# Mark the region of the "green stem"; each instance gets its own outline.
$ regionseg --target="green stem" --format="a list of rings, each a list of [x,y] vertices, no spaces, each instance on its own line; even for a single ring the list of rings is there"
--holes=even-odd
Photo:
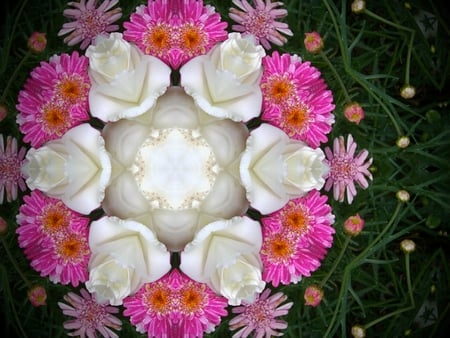
[[[409,253],[406,253],[405,256],[405,265],[407,281],[408,291],[412,307],[415,307],[415,302],[414,298],[412,285],[411,281],[410,262],[410,257]]]
[[[15,80],[19,72],[26,61],[27,61],[31,54],[31,52],[29,49],[15,69],[13,73],[9,79],[7,85],[6,85],[4,90],[0,99],[0,102],[3,102],[11,85]]]
[[[319,287],[322,288],[326,283],[334,272],[341,260],[350,242],[351,238],[350,236],[347,236],[338,258],[334,261],[333,265],[326,276],[325,277],[319,284]]]
[[[330,61],[326,54],[321,50],[320,53],[320,55],[322,58],[326,63],[331,70],[336,79],[337,79],[340,86],[345,96],[347,102],[351,102],[351,99],[341,77],[339,75],[334,66]]]
[[[8,256],[13,266],[20,276],[27,286],[29,289],[32,285],[22,272],[17,264],[17,263],[10,251],[8,246],[5,240],[4,236],[0,236],[1,240],[1,241]]]

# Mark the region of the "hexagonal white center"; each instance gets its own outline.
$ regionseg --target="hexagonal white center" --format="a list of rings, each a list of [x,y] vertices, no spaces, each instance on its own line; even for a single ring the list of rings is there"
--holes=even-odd
[[[194,130],[178,128],[170,128],[166,129],[153,130],[138,151],[131,169],[141,193],[150,203],[153,208],[178,210],[198,207],[201,201],[208,195],[212,188],[219,168],[214,154],[211,148],[198,131]]]

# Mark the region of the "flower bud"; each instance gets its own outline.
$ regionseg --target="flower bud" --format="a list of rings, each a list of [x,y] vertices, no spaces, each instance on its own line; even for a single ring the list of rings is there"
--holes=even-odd
[[[406,254],[413,253],[411,252],[415,251],[415,242],[409,239],[404,239],[400,244],[401,250]]]
[[[47,294],[45,288],[39,285],[36,285],[31,288],[28,292],[28,298],[32,305],[35,307],[46,305]]]
[[[352,102],[345,105],[344,110],[344,115],[348,121],[355,123],[358,125],[362,119],[364,119],[365,116],[363,108],[361,107],[359,103],[355,102]]]
[[[28,41],[27,45],[30,50],[35,53],[41,53],[45,50],[47,43],[46,34],[44,33],[37,32],[33,32],[29,38]]]
[[[399,201],[404,203],[409,201],[410,197],[408,191],[404,190],[399,190],[396,194],[396,196]]]
[[[359,214],[355,214],[357,215],[351,216],[344,222],[344,232],[348,235],[353,237],[358,235],[362,230],[364,226],[365,222],[364,219],[361,218]]]
[[[396,144],[398,147],[403,149],[409,146],[410,142],[410,140],[408,136],[401,136],[401,137],[397,139]]]
[[[405,85],[401,87],[400,94],[402,98],[406,99],[410,99],[414,97],[416,93],[416,90],[414,86],[407,84],[405,84]]]
[[[364,338],[366,336],[365,331],[365,330],[362,326],[358,325],[354,325],[351,329],[351,333],[354,338]]]
[[[305,33],[305,37],[304,41],[305,47],[307,51],[313,54],[315,54],[319,52],[323,49],[324,45],[323,39],[322,38],[319,33],[315,32],[311,32],[309,33]]]
[[[324,293],[322,289],[317,285],[311,285],[306,288],[304,295],[305,305],[310,306],[316,307],[319,305],[323,298]]]
[[[366,2],[363,0],[354,0],[351,5],[351,9],[353,13],[358,14],[363,13],[366,8]]]

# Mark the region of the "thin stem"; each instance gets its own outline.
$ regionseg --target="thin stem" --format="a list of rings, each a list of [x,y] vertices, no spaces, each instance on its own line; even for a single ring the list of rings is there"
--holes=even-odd
[[[13,266],[20,276],[27,286],[29,288],[31,287],[31,283],[30,282],[25,276],[22,272],[17,264],[17,263],[10,251],[8,246],[4,238],[4,236],[0,236],[1,240],[1,241],[8,256]]]
[[[334,261],[333,265],[326,276],[324,278],[319,284],[320,288],[324,288],[323,287],[332,275],[340,262],[350,242],[351,238],[350,236],[347,236],[343,246],[339,255],[335,261]]]
[[[339,84],[343,92],[347,102],[351,102],[351,99],[341,77],[339,75],[334,66],[330,61],[327,55],[321,50],[319,54],[326,63],[333,73],[333,74],[338,81]]]
[[[411,301],[412,307],[415,307],[415,302],[413,294],[413,290],[411,281],[410,262],[410,257],[409,253],[406,253],[405,256],[405,264],[407,283],[409,296]]]
[[[374,19],[378,20],[385,24],[389,25],[396,28],[400,30],[403,30],[412,33],[414,33],[414,30],[398,24],[394,22],[388,20],[378,15],[371,11],[366,8],[364,11],[364,14],[366,14]]]
[[[9,79],[7,85],[6,85],[4,90],[0,99],[0,102],[3,102],[11,85],[15,80],[19,72],[26,61],[27,61],[31,54],[31,52],[29,49],[15,69],[13,73]]]

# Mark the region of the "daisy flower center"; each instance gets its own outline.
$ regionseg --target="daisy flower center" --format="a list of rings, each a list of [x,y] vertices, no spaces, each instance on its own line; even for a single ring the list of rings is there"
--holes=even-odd
[[[273,76],[268,78],[266,83],[263,84],[262,87],[266,98],[274,104],[283,105],[287,103],[291,98],[295,96],[295,86],[289,78],[287,74],[276,74]]]
[[[79,312],[78,317],[82,324],[82,327],[91,328],[97,328],[100,323],[102,323],[103,319],[107,316],[104,308],[99,304],[94,301],[86,301],[83,305],[78,311]]]
[[[188,285],[180,290],[180,304],[183,312],[189,314],[195,313],[203,308],[204,302],[204,285],[199,289],[192,285]]]
[[[263,11],[255,11],[253,15],[248,16],[244,26],[247,31],[252,34],[258,38],[262,38],[267,36],[270,31],[271,27],[271,17],[267,12]]]
[[[91,10],[86,9],[85,11],[82,11],[79,21],[83,37],[86,38],[93,38],[104,31],[108,24],[100,14],[94,9],[89,9]]]
[[[308,124],[309,120],[309,111],[308,107],[302,104],[300,104],[287,108],[285,112],[284,111],[285,126],[297,131],[301,131],[305,130]]]
[[[266,255],[269,260],[275,263],[284,263],[291,259],[291,258],[295,252],[295,249],[291,242],[292,242],[291,236],[286,236],[286,233],[280,232],[273,234],[272,238],[267,239],[265,247],[262,251],[262,254]]]
[[[21,162],[17,157],[13,156],[7,156],[1,157],[0,155],[0,166],[1,178],[3,181],[10,182],[17,182],[17,181],[21,176],[20,169],[22,160]]]
[[[46,133],[51,134],[55,134],[62,137],[63,132],[70,127],[70,117],[66,109],[54,103],[50,102],[50,103],[44,105],[41,112],[41,118],[37,120],[43,124],[43,129]]]
[[[206,35],[202,26],[195,26],[192,24],[188,24],[181,26],[180,33],[180,47],[186,50],[189,55],[204,54],[206,50],[205,48],[206,42]]]
[[[40,216],[40,220],[42,224],[45,233],[51,234],[62,231],[64,229],[69,225],[69,216],[67,210],[65,210],[61,202],[59,202],[54,205],[51,205],[43,211],[42,215]]]
[[[290,230],[296,233],[301,235],[307,232],[309,227],[309,216],[306,210],[298,207],[293,210],[289,210],[284,216],[284,225]]]
[[[156,285],[158,286],[152,285],[153,286],[146,285],[146,292],[144,295],[144,302],[148,308],[150,312],[155,312],[159,314],[165,314],[170,312],[171,302],[170,291],[162,285]]]
[[[330,174],[335,180],[340,181],[351,179],[355,178],[356,171],[356,167],[353,159],[336,157],[331,161],[330,170]]]
[[[76,234],[72,234],[65,236],[58,240],[56,244],[56,251],[59,256],[66,262],[75,263],[80,262],[87,253],[86,246],[87,246],[84,240],[80,240],[79,236]]]
[[[255,327],[262,328],[266,328],[270,325],[272,318],[271,311],[267,307],[265,303],[261,302],[254,302],[256,303],[250,305],[248,309],[246,311],[247,318],[252,322]]]
[[[84,83],[83,79],[77,75],[71,77],[67,76],[58,83],[55,88],[57,97],[59,97],[65,102],[71,104],[75,104],[81,98],[87,95],[89,87],[86,83]]]
[[[155,53],[158,55],[160,55],[171,47],[171,34],[172,28],[167,25],[163,24],[159,24],[155,26],[149,26],[147,30],[143,36],[143,43],[145,46],[145,50],[146,54]]]

